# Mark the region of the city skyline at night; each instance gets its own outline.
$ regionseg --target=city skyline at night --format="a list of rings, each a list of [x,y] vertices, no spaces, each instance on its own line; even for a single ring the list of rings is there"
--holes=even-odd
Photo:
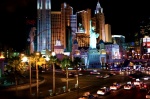
[[[2,28],[1,34],[4,34],[3,38],[0,40],[2,44],[6,44],[11,45],[15,48],[22,49],[24,48],[29,31],[26,30],[26,22],[25,22],[27,17],[30,19],[35,19],[37,17],[36,8],[36,0],[26,0],[20,1],[18,0],[16,4],[8,0],[7,2],[3,2],[3,6],[1,6],[1,10],[0,10],[3,14],[1,16],[1,23],[3,27]],[[140,21],[145,17],[149,17],[149,13],[145,11],[149,10],[148,9],[148,3],[144,0],[143,2],[140,0],[135,3],[132,3],[128,1],[130,0],[117,1],[117,2],[110,0],[99,0],[99,1],[104,10],[105,20],[106,25],[107,23],[111,25],[112,29],[112,34],[116,34],[123,35],[127,38],[132,34],[136,32],[139,32],[138,29]],[[61,3],[65,2],[72,6],[74,10],[74,13],[78,11],[87,9],[88,8],[92,10],[91,13],[93,16],[95,8],[98,1],[98,0],[92,0],[94,1],[88,0],[84,0],[80,1],[72,0],[73,1],[67,0],[63,0],[59,1],[51,0],[52,4],[51,3],[52,9],[52,11],[60,11],[61,7]],[[5,29],[7,27],[10,29]],[[22,44],[22,45],[20,44],[21,42]]]

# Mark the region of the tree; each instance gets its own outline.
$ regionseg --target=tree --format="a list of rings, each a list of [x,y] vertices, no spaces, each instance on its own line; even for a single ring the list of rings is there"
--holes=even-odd
[[[64,57],[61,62],[61,65],[62,69],[66,70],[66,91],[68,91],[68,67],[71,67],[71,60],[68,56],[64,56]]]
[[[51,54],[50,59],[47,63],[48,64],[53,66],[53,95],[55,95],[55,63],[59,62],[58,61],[57,57],[55,56],[57,55],[52,56]]]
[[[79,73],[78,70],[78,66],[82,61],[80,57],[74,57],[74,59],[73,63],[76,69],[77,75],[77,84],[76,82],[77,86],[77,88],[79,87],[78,84],[79,86],[78,81],[79,83],[78,79],[79,81],[78,77]]]
[[[11,77],[13,77],[15,81],[16,88],[16,92],[17,92],[18,78],[20,75],[24,74],[24,73],[26,70],[26,63],[23,63],[20,57],[13,57],[8,60],[8,64],[7,65],[8,69],[10,69],[11,73]]]
[[[78,66],[82,61],[80,57],[74,57],[74,59],[73,64],[74,64],[77,69],[78,67]]]
[[[50,59],[47,63],[49,65],[53,65],[53,63],[56,64],[54,63],[58,64],[59,63],[59,59],[55,56],[52,56],[51,54]]]
[[[26,63],[23,63],[20,57],[13,57],[9,59],[8,58],[8,63],[6,67],[7,67],[7,68],[12,74],[15,78],[20,75],[24,74],[26,72],[27,68],[26,67]]]

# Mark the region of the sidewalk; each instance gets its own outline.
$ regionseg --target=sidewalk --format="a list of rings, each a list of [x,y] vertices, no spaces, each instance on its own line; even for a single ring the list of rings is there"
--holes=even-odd
[[[4,85],[0,85],[0,91],[15,91],[17,87],[17,90],[27,89],[30,88],[30,84],[28,83],[20,84],[16,86],[14,83],[10,84],[12,83],[8,83]],[[31,86],[31,87],[35,87],[36,86],[36,82],[37,81],[33,80]],[[45,79],[41,80],[39,80],[39,85],[43,84],[45,81]]]

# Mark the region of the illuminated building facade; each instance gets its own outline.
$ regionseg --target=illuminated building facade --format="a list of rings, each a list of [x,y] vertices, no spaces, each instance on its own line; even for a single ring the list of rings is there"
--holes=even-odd
[[[126,54],[124,43],[125,45],[125,36],[121,35],[112,35],[112,40],[113,44],[118,44],[119,45],[120,53],[121,57],[122,56]]]
[[[47,50],[46,49],[50,51],[51,49],[51,0],[37,0],[37,51],[40,52],[43,50]]]
[[[91,13],[91,9],[87,9],[87,10],[78,11],[76,14],[77,18],[77,32],[75,33],[84,33],[88,35],[91,33],[89,33],[90,27]]]
[[[111,27],[111,25],[109,24],[105,24],[105,29],[106,41],[104,42],[112,42]]]
[[[116,60],[117,58],[117,60],[122,58],[121,57],[119,49],[119,45],[117,44],[107,44],[106,46],[105,44],[105,48],[107,55],[107,63],[111,63],[116,62],[113,60]]]
[[[61,32],[61,12],[59,11],[52,11],[51,14],[51,51],[54,51],[54,47],[56,40],[61,40],[61,35],[62,37]]]
[[[147,17],[143,19],[140,24],[140,29],[139,34],[140,32],[139,38],[143,38],[145,36],[150,36],[150,17]]]
[[[72,34],[71,19],[71,15],[73,15],[73,8],[67,4],[66,3],[62,3],[61,6],[61,39],[60,39],[63,45],[64,45],[64,49],[67,51],[71,51],[72,47]]]
[[[60,40],[65,50],[66,51],[67,51],[71,52],[72,50],[72,39],[76,38],[75,37],[76,27],[76,15],[73,15],[73,8],[67,4],[66,3],[62,3],[61,6],[61,11],[51,11],[51,40],[50,45],[51,43],[51,51],[54,51],[54,48],[56,40]]]
[[[62,45],[60,40],[56,40],[56,44],[54,46],[54,52],[57,54],[63,54],[64,52],[64,46]]]
[[[94,18],[96,25],[95,23],[96,27],[96,33],[99,33],[99,38],[97,39],[99,43],[100,40],[103,40],[105,42],[106,41],[105,28],[105,17],[103,12],[103,8],[101,6],[99,2],[98,1],[95,12],[95,18],[94,16],[95,20]]]
[[[143,54],[145,54],[150,53],[150,37],[148,36],[144,36],[146,37],[142,38],[142,44],[143,52],[142,50]]]
[[[125,36],[121,35],[112,35],[112,39],[113,43],[117,43],[118,45],[122,46],[123,43],[125,43]]]
[[[76,14],[77,20],[77,25],[76,23],[77,27],[76,36],[78,43],[79,47],[89,47],[90,39],[89,40],[90,31],[90,27],[91,13],[91,9],[87,9],[87,10],[78,11]]]
[[[72,33],[72,45],[73,43],[73,42],[76,38],[76,32],[77,28],[76,23],[77,25],[77,20],[76,15],[71,15],[71,27],[72,31],[71,29]]]
[[[75,39],[73,42],[72,55],[73,53],[74,57],[79,56],[80,55],[80,51],[78,47],[78,41]]]

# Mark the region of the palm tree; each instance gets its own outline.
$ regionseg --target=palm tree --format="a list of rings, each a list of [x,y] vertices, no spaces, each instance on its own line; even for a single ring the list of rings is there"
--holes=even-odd
[[[53,70],[53,95],[55,95],[55,63],[57,63],[59,61],[55,55],[53,57],[51,54],[50,59],[47,63],[48,65],[52,65],[53,67],[52,66]]]
[[[68,90],[68,67],[70,67],[71,63],[71,59],[67,56],[66,56],[62,59],[61,64],[62,69],[66,69],[66,93]]]
[[[31,63],[36,69],[36,81],[37,87],[36,85],[37,89],[37,96],[38,98],[39,88],[39,66],[42,66],[40,65],[45,64],[45,63],[44,59],[45,60],[41,55],[41,54],[37,52],[29,55],[30,67],[30,87],[31,87],[31,81],[32,83],[31,78]],[[31,88],[30,88],[30,92],[31,92]]]
[[[27,66],[23,63],[22,62],[22,61],[20,57],[13,57],[8,60],[7,68],[10,69],[13,76],[15,80],[16,90],[16,94],[17,92],[18,78],[18,76],[22,75],[26,70],[25,66]]]
[[[79,82],[78,76],[79,74],[78,70],[78,66],[82,61],[80,57],[74,57],[74,59],[73,63],[76,68],[77,76],[77,84],[76,82],[77,86],[78,89],[79,85],[78,87],[79,84],[78,82]]]

